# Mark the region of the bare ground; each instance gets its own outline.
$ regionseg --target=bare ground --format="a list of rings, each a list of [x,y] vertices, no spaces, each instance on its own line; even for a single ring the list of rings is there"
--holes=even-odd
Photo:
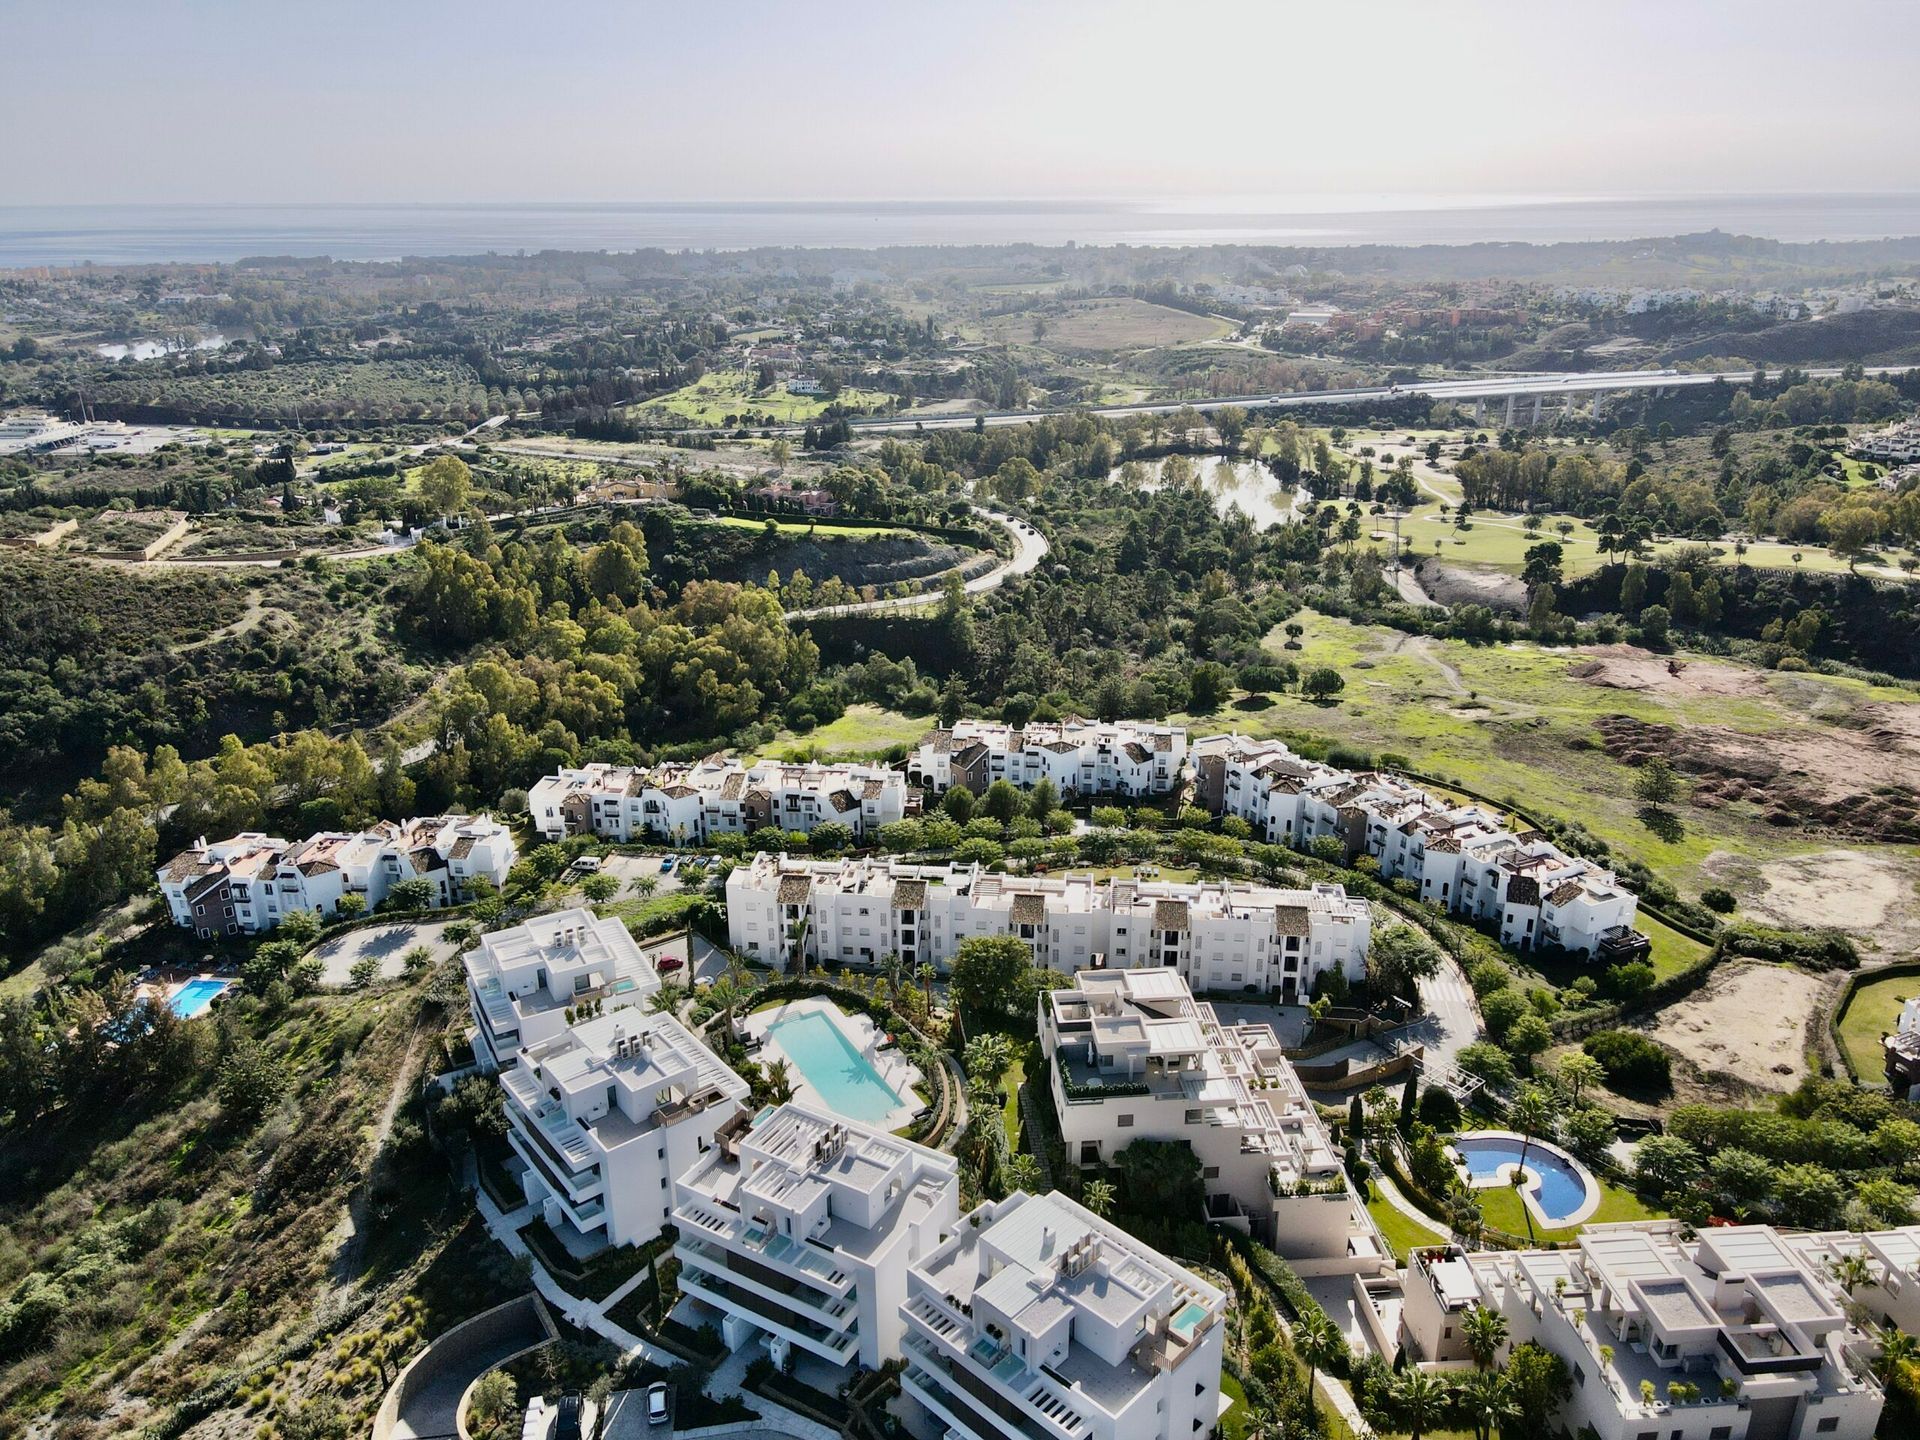
[[[1886,956],[1902,956],[1920,950],[1920,863],[1903,854],[1836,849],[1760,863],[1728,851],[1715,852],[1703,862],[1703,870],[1735,893],[1745,914],[1767,923],[1791,927],[1842,929]]]
[[[1525,611],[1527,598],[1527,587],[1518,577],[1501,572],[1476,570],[1448,566],[1431,559],[1421,559],[1413,566],[1421,589],[1436,602],[1451,607],[1466,604],[1481,604],[1499,612],[1517,614]]]
[[[1794,1089],[1808,1073],[1806,1050],[1809,1017],[1821,1013],[1827,984],[1820,977],[1779,965],[1722,965],[1701,989],[1669,1006],[1640,1028],[1709,1078],[1719,1074],[1762,1090],[1785,1092]]]

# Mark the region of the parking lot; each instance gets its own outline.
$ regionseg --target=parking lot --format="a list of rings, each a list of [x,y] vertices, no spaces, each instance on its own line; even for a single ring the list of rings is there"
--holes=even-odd
[[[458,920],[438,921],[408,921],[371,925],[348,931],[325,941],[314,953],[323,963],[323,984],[332,987],[343,987],[350,983],[352,967],[364,957],[373,956],[380,960],[381,978],[395,978],[403,973],[403,957],[412,948],[423,945],[431,951],[434,963],[455,952],[444,932]]]

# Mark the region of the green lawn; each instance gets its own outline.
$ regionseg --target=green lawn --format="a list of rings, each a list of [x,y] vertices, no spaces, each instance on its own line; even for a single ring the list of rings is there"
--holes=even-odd
[[[726,417],[747,414],[770,416],[778,424],[799,424],[821,417],[833,403],[859,411],[884,405],[892,398],[883,392],[847,388],[835,398],[789,394],[781,385],[760,394],[753,390],[753,376],[745,370],[712,371],[690,385],[651,400],[640,408],[663,411],[701,425],[716,426],[728,423]]]
[[[914,535],[911,530],[891,530],[839,523],[829,519],[775,519],[776,528],[782,535],[844,535],[862,538],[891,538]],[[702,523],[757,530],[763,530],[771,517],[741,516],[723,516]]]
[[[1401,1266],[1406,1265],[1410,1251],[1417,1248],[1447,1243],[1447,1237],[1438,1230],[1413,1220],[1394,1206],[1370,1183],[1366,1208]]]
[[[768,748],[764,757],[795,762],[812,758],[877,756],[897,745],[915,745],[938,723],[933,716],[916,717],[864,703],[851,704],[839,718],[804,735],[786,730]]]
[[[1528,1215],[1517,1192],[1508,1186],[1495,1186],[1475,1191],[1486,1225],[1512,1235],[1525,1237],[1529,1234]],[[1598,1180],[1603,1192],[1599,1207],[1585,1224],[1596,1224],[1661,1218],[1660,1212],[1649,1208],[1631,1192],[1604,1180]],[[1538,1243],[1556,1242],[1571,1243],[1580,1233],[1585,1225],[1554,1229],[1541,1228],[1536,1225],[1532,1233]]]
[[[1023,1045],[1017,1036],[1007,1035],[1009,1042],[1015,1047],[1013,1062],[1001,1082],[1005,1098],[1003,1106],[1003,1122],[1010,1151],[1017,1153],[1020,1149],[1021,1119],[1018,1098],[1020,1085],[1025,1081]]]
[[[1220,1418],[1219,1429],[1223,1440],[1246,1440],[1251,1419],[1251,1413],[1246,1403],[1244,1388],[1231,1372],[1223,1371],[1220,1378],[1222,1393],[1233,1402]]]
[[[1863,982],[1855,988],[1845,1011],[1839,1018],[1836,1026],[1840,1044],[1845,1051],[1856,1076],[1870,1083],[1878,1081],[1883,1072],[1881,1037],[1894,1029],[1905,1000],[1920,994],[1920,974],[1897,974]]]

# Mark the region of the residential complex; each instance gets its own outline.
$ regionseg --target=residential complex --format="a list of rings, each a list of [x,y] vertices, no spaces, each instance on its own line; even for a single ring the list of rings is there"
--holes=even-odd
[[[1181,975],[1168,969],[1081,971],[1070,988],[1043,992],[1039,1000],[1039,1037],[1050,1063],[1053,1098],[1070,1163],[1112,1167],[1119,1152],[1135,1140],[1187,1142],[1201,1163],[1211,1219],[1236,1223],[1292,1259],[1355,1262],[1354,1269],[1379,1269],[1381,1258],[1345,1180],[1341,1154],[1335,1149],[1269,1024],[1223,1024],[1211,1005],[1196,1001]]]
[[[1277,992],[1290,1001],[1307,995],[1320,975],[1335,969],[1355,981],[1363,975],[1371,924],[1369,907],[1334,884],[1291,891],[1234,882],[1176,883],[1085,875],[1021,877],[988,872],[978,865],[912,865],[893,858],[807,860],[763,853],[732,870],[726,885],[732,949],[784,968],[797,941],[808,959],[870,966],[895,953],[904,963],[948,966],[961,942],[973,936],[1014,934],[1029,945],[1037,964],[1065,974],[1092,968],[1172,967],[1195,988]]]
[[[1840,1282],[1837,1272],[1842,1262],[1857,1257],[1866,1262],[1865,1282],[1852,1288],[1847,1299],[1859,1305],[1875,1323],[1896,1328],[1909,1335],[1920,1335],[1920,1226],[1908,1226],[1866,1233],[1819,1232],[1790,1235],[1787,1240],[1811,1268]]]
[[[978,794],[1001,778],[1025,790],[1048,778],[1062,795],[1140,797],[1169,794],[1179,786],[1187,754],[1187,733],[1182,728],[1128,721],[1098,722],[1071,717],[1059,722],[1015,726],[989,721],[959,721],[950,729],[934,729],[908,760],[908,779],[936,794],[956,784]]]
[[[1573,1249],[1463,1254],[1450,1248],[1415,1255],[1402,1320],[1411,1349],[1422,1359],[1457,1357],[1458,1318],[1469,1305],[1482,1304],[1506,1318],[1510,1345],[1537,1343],[1565,1360],[1573,1387],[1557,1418],[1562,1429],[1610,1440],[1807,1440],[1868,1440],[1879,1418],[1883,1396],[1869,1369],[1874,1343],[1849,1322],[1837,1281],[1801,1251],[1802,1242],[1766,1226],[1737,1226],[1692,1232],[1676,1221],[1588,1225]],[[1424,1286],[1441,1299],[1427,1305]]]
[[[1218,1418],[1226,1302],[1225,1294],[1060,1194],[1016,1194],[967,1213],[951,1235],[910,1270],[905,1315],[903,1398],[961,1440],[1189,1440],[1209,1434]]]
[[[550,1226],[618,1245],[651,1241],[667,1221],[674,1197],[670,1183],[714,1147],[716,1133],[741,1111],[749,1087],[674,1015],[624,1005],[579,1019],[552,1038],[521,1046],[514,1065],[499,1072],[511,1148],[527,1166],[520,1177],[524,1193]]]
[[[874,1369],[899,1356],[910,1266],[926,1257],[957,1225],[959,1185],[955,1158],[791,1101],[749,1120],[744,1114],[719,1130],[712,1148],[679,1175],[673,1189],[681,1290],[720,1311],[727,1346],[737,1351],[756,1333],[764,1335],[777,1362],[799,1351],[838,1366]]]
[[[1194,742],[1199,803],[1216,814],[1241,817],[1263,841],[1304,849],[1322,835],[1338,839],[1349,858],[1364,854],[1377,860],[1382,878],[1410,880],[1422,898],[1494,927],[1503,943],[1520,950],[1550,948],[1611,961],[1640,957],[1648,948],[1647,938],[1634,929],[1638,901],[1610,872],[1589,860],[1567,854],[1538,832],[1511,832],[1489,809],[1445,800],[1388,773],[1351,772],[1296,756],[1280,741],[1221,735]]]
[[[1920,996],[1904,999],[1895,1030],[1882,1035],[1884,1074],[1895,1096],[1911,1100],[1920,1088]]]
[[[479,946],[463,957],[474,1027],[472,1042],[476,1061],[487,1072],[514,1066],[521,1047],[535,1047],[559,1037],[574,1020],[594,1013],[642,1006],[662,985],[656,967],[620,920],[599,918],[583,908],[542,916],[513,928],[482,935]]]
[[[550,840],[585,833],[620,842],[648,839],[674,844],[705,843],[720,833],[744,833],[764,827],[808,833],[818,824],[837,821],[861,837],[906,815],[909,789],[901,773],[879,765],[760,762],[749,767],[734,759],[714,757],[697,762],[662,765],[651,769],[596,763],[562,770],[537,782],[529,793],[529,808],[536,828]]]
[[[510,831],[489,815],[433,817],[382,823],[357,833],[323,832],[297,844],[253,831],[214,844],[201,839],[156,872],[175,924],[192,929],[202,938],[259,933],[273,928],[296,909],[333,917],[345,896],[360,896],[369,912],[381,904],[397,884],[414,879],[427,880],[434,909],[466,899],[478,878],[500,887],[517,857]]]
[[[1851,444],[1850,453],[1857,458],[1891,464],[1903,464],[1920,461],[1920,420],[1907,420],[1858,437]]]

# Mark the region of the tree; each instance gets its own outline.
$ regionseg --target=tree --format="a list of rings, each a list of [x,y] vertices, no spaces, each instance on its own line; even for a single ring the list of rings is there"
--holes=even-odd
[[[1456,1392],[1457,1399],[1470,1420],[1477,1440],[1490,1440],[1496,1430],[1503,1430],[1507,1422],[1518,1419],[1521,1413],[1506,1376],[1496,1372],[1482,1371],[1465,1376]]]
[[[1528,547],[1525,553],[1522,580],[1531,589],[1542,587],[1558,587],[1562,584],[1564,553],[1562,545],[1554,541],[1541,541]]]
[[[1310,1409],[1315,1406],[1314,1383],[1316,1374],[1337,1364],[1347,1349],[1344,1338],[1323,1311],[1315,1309],[1304,1314],[1294,1326],[1292,1338],[1296,1352],[1308,1368],[1305,1392]]]
[[[1572,1380],[1566,1364],[1559,1356],[1529,1340],[1510,1352],[1505,1372],[1510,1394],[1521,1414],[1516,1433],[1532,1436],[1552,1433],[1550,1422],[1555,1412],[1572,1391]]]
[[[580,886],[583,895],[590,901],[597,904],[607,902],[613,899],[620,889],[620,882],[617,877],[602,872],[589,875],[581,881]]]
[[[1774,1167],[1773,1161],[1736,1145],[1716,1150],[1707,1160],[1708,1181],[1716,1199],[1718,1212],[1736,1215],[1749,1215],[1767,1203],[1773,1193]]]
[[[1640,621],[1643,637],[1648,645],[1657,648],[1668,643],[1672,615],[1665,606],[1653,605],[1644,608],[1640,613]]]
[[[950,993],[955,1004],[980,1015],[1011,1016],[1022,1012],[1034,997],[1037,980],[1030,950],[1019,938],[1010,935],[972,936],[958,945],[951,968]]]
[[[378,955],[366,954],[355,960],[349,969],[349,978],[350,988],[357,990],[364,990],[369,988],[381,978],[381,960]]]
[[[1408,1430],[1409,1440],[1419,1440],[1423,1433],[1442,1418],[1450,1402],[1450,1392],[1446,1383],[1436,1376],[1416,1366],[1410,1366],[1394,1380],[1391,1392],[1394,1409]]]
[[[1555,1074],[1568,1090],[1574,1105],[1578,1105],[1582,1093],[1588,1086],[1603,1083],[1607,1074],[1603,1065],[1582,1050],[1573,1050],[1562,1056],[1555,1065]]]
[[[1632,1154],[1636,1179],[1661,1198],[1676,1195],[1692,1186],[1701,1175],[1702,1165],[1698,1150],[1685,1139],[1671,1135],[1650,1135],[1637,1144]]]
[[[471,493],[472,477],[469,467],[455,455],[441,455],[420,468],[417,478],[417,488],[422,498],[436,516],[443,518],[458,513],[465,508]]]
[[[1369,986],[1380,995],[1408,996],[1414,993],[1419,980],[1430,978],[1438,973],[1440,958],[1438,951],[1418,932],[1409,925],[1394,925],[1377,935],[1369,948],[1366,963]]]
[[[763,1069],[770,1103],[777,1105],[788,1103],[793,1097],[793,1089],[790,1063],[783,1057],[770,1060]]]
[[[969,1077],[996,1086],[1011,1067],[1014,1056],[1011,1042],[1005,1034],[990,1032],[976,1036],[967,1043],[964,1054],[965,1067]]]
[[[1094,1180],[1086,1183],[1083,1190],[1082,1203],[1087,1210],[1103,1219],[1110,1216],[1114,1210],[1117,1192],[1112,1184],[1103,1180]]]
[[[431,907],[434,893],[431,882],[422,877],[413,877],[390,886],[381,908],[385,910],[404,911],[421,911]]]
[[[1832,1229],[1840,1223],[1847,1199],[1847,1187],[1833,1171],[1817,1163],[1786,1164],[1777,1171],[1775,1182],[1776,1203],[1780,1217],[1788,1225],[1809,1229]]]
[[[1536,1013],[1530,1011],[1516,1019],[1503,1038],[1502,1043],[1511,1053],[1525,1061],[1527,1070],[1531,1073],[1533,1059],[1553,1044],[1553,1033],[1547,1021]]]
[[[1018,789],[1007,780],[1002,779],[992,782],[981,798],[977,807],[984,815],[1004,825],[1012,821],[1021,811],[1022,798]]]
[[[1200,1160],[1186,1142],[1138,1139],[1131,1142],[1115,1156],[1131,1212],[1176,1220],[1198,1218],[1205,1204]]]
[[[809,834],[809,848],[816,854],[828,855],[837,854],[851,848],[854,839],[852,829],[847,825],[833,820],[814,825]]]
[[[949,787],[942,798],[941,805],[947,816],[959,824],[964,825],[971,819],[976,803],[976,798],[972,792],[963,785],[956,784]]]
[[[1306,674],[1301,683],[1302,692],[1309,698],[1316,700],[1326,699],[1338,694],[1344,689],[1344,678],[1335,670],[1329,667],[1319,667]]]
[[[1190,709],[1197,714],[1209,714],[1219,709],[1231,697],[1233,685],[1232,675],[1223,665],[1212,661],[1205,661],[1193,667],[1189,677]]]
[[[1663,756],[1651,756],[1640,768],[1635,779],[1635,795],[1645,804],[1657,806],[1666,805],[1674,799],[1678,791],[1677,777],[1670,763]]]
[[[366,909],[366,900],[363,895],[355,893],[343,894],[336,903],[335,910],[337,918],[344,921],[358,918]]]
[[[1043,776],[1028,792],[1025,809],[1026,815],[1033,820],[1044,822],[1059,805],[1059,792],[1053,781]]]
[[[1492,1367],[1500,1349],[1508,1340],[1509,1326],[1500,1313],[1476,1302],[1462,1319],[1462,1334],[1477,1369],[1485,1371]]]
[[[216,1077],[216,1091],[224,1111],[231,1119],[244,1124],[257,1120],[276,1104],[287,1088],[287,1078],[283,1067],[252,1037],[241,1037],[235,1041],[221,1062]]]
[[[469,1426],[477,1440],[496,1440],[507,1435],[520,1415],[517,1384],[507,1371],[496,1369],[485,1374],[476,1385],[468,1405]]]

